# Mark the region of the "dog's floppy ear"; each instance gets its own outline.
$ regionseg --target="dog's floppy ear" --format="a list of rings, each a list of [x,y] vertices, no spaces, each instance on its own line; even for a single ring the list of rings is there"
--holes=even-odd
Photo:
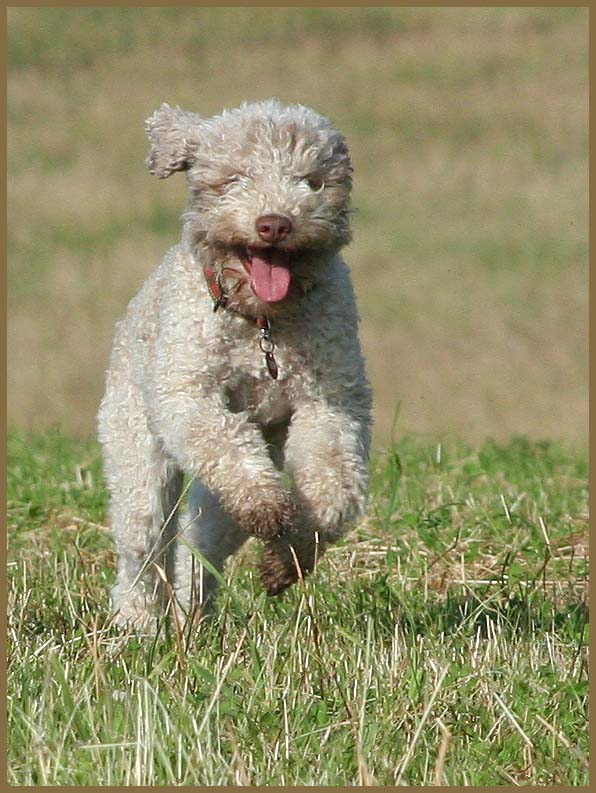
[[[174,108],[165,103],[145,121],[145,129],[151,144],[150,152],[145,161],[151,173],[162,179],[167,177],[175,171],[187,170],[191,166],[198,143],[199,127],[202,118],[197,114],[185,111],[178,107]]]

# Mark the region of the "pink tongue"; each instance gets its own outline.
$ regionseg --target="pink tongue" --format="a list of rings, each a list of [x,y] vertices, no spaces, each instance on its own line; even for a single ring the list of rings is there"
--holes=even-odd
[[[270,260],[255,255],[251,257],[251,284],[258,297],[265,302],[277,302],[285,298],[289,290],[291,275],[287,265],[287,258],[281,255],[272,254]]]

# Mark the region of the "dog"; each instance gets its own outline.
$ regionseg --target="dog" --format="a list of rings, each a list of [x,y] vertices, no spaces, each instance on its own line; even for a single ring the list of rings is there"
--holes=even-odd
[[[212,609],[223,564],[251,535],[262,540],[261,580],[268,594],[276,595],[313,569],[320,555],[365,513],[373,400],[357,333],[359,319],[349,271],[339,252],[350,240],[352,169],[346,142],[330,121],[309,108],[270,100],[245,104],[209,118],[164,104],[145,122],[151,150],[146,161],[150,172],[161,179],[184,170],[190,193],[179,245],[172,247],[129,305],[124,319],[117,324],[98,421],[118,564],[117,579],[111,593],[117,623],[145,628],[162,612],[173,592],[184,611],[199,604],[206,614]],[[188,526],[178,516],[185,474],[191,477]]]

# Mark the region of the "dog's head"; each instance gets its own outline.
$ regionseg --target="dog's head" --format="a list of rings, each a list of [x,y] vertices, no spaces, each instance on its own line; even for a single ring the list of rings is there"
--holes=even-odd
[[[201,249],[219,274],[226,291],[241,310],[271,314],[286,306],[312,286],[333,254],[350,240],[349,209],[352,170],[345,140],[328,120],[302,105],[285,106],[274,100],[247,104],[208,119],[165,104],[146,121],[146,128],[151,144],[147,164],[151,172],[160,178],[165,178],[175,171],[186,171],[190,194],[189,207],[184,216],[186,238],[195,250]]]

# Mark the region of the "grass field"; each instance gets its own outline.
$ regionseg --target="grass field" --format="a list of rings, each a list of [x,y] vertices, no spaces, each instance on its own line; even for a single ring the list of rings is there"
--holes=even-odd
[[[22,427],[45,427],[57,421],[71,434],[92,432],[115,321],[144,278],[179,235],[179,218],[184,206],[184,179],[152,180],[145,168],[144,119],[164,100],[210,115],[243,100],[274,96],[311,105],[330,116],[348,137],[355,168],[354,241],[346,253],[353,270],[362,316],[362,337],[375,394],[377,444],[386,443],[397,403],[402,404],[398,429],[480,442],[488,434],[503,440],[514,434],[568,439],[583,446],[587,431],[588,12],[586,8],[88,8],[14,8],[9,9],[8,63],[9,261],[9,409],[12,421]]]
[[[254,571],[258,546],[249,544],[229,569],[219,616],[213,624],[189,634],[164,624],[156,640],[119,636],[108,624],[107,592],[114,575],[114,557],[106,526],[106,503],[96,442],[72,441],[55,431],[40,436],[13,432],[9,439],[9,522],[9,783],[13,785],[524,785],[587,785],[587,459],[566,445],[516,438],[505,444],[439,444],[408,436],[375,459],[369,517],[327,555],[312,578],[278,599],[266,599]]]

